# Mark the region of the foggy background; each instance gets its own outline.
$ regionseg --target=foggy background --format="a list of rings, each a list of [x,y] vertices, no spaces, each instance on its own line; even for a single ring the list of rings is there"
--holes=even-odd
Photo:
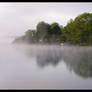
[[[23,35],[25,31],[27,31],[29,29],[35,29],[38,22],[43,21],[44,21],[51,24],[52,22],[56,22],[60,24],[61,25],[65,26],[67,23],[71,18],[73,19],[80,14],[85,13],[83,12],[87,12],[91,13],[92,11],[92,3],[54,3],[56,2],[50,3],[24,3],[26,2],[20,3],[15,3],[11,2],[13,3],[0,3],[0,40],[1,38],[0,42],[3,42],[8,40],[8,42],[10,38],[14,39],[18,36]]]
[[[65,88],[83,88],[88,89],[88,88],[92,89],[92,47],[86,46],[82,47],[80,46],[76,47],[76,46],[72,47],[72,46],[42,45],[44,46],[37,44],[38,45],[30,44],[32,45],[20,44],[21,45],[17,44],[16,45],[11,43],[16,37],[19,36],[23,35],[28,29],[35,29],[38,22],[43,21],[44,21],[50,24],[54,22],[56,22],[60,24],[61,25],[65,26],[67,23],[71,18],[73,19],[80,14],[87,12],[91,13],[92,11],[92,3],[23,3],[15,3],[11,2],[13,3],[0,3],[0,89],[15,88],[52,88],[56,89]],[[6,43],[10,43],[12,44],[8,44]]]

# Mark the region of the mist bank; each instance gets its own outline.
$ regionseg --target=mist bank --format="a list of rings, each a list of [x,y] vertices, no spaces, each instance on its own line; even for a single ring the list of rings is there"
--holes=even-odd
[[[31,62],[31,58],[35,58],[36,59],[36,63],[39,68],[45,68],[47,67],[48,69],[48,66],[57,67],[58,67],[58,66],[62,61],[65,65],[66,63],[66,65],[70,72],[71,71],[72,71],[79,76],[84,77],[82,78],[87,78],[92,77],[92,61],[91,63],[92,57],[92,47],[90,46],[66,46],[62,47],[58,45],[33,45],[35,44],[29,45],[26,44],[22,45],[21,44],[17,46],[16,45],[16,49],[21,52],[30,59],[30,63]]]
[[[59,25],[59,24],[55,22],[51,24],[46,23],[43,21],[39,22],[36,27],[36,29],[31,29],[27,30],[23,36],[17,38],[12,42],[15,43],[22,43],[37,44],[56,44],[65,43],[75,45],[85,46],[92,45],[92,13],[84,13],[79,15],[73,20],[74,19],[70,19],[70,20],[67,24],[66,26]]]

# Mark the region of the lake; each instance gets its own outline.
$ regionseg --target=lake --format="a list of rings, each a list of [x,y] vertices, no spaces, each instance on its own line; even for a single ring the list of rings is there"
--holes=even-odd
[[[73,46],[67,46],[49,45],[37,45],[13,44],[7,40],[8,41],[0,41],[0,89],[92,89],[92,47],[86,47],[88,46],[83,47]]]

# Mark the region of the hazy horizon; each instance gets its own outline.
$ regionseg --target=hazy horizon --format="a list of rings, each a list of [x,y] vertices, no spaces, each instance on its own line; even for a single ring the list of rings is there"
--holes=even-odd
[[[92,89],[92,3],[38,3],[15,3],[11,2],[13,3],[0,3],[0,89]],[[76,17],[81,14],[82,15],[81,19],[80,16],[74,21],[67,25],[66,28],[60,28],[55,22],[59,23],[61,25],[65,26],[70,19],[72,18],[72,19],[76,18]],[[36,32],[32,31],[28,31],[28,29],[36,29]],[[47,25],[48,22],[49,24],[54,23],[51,25]],[[42,21],[47,22],[45,23],[41,22]],[[26,34],[23,36],[24,32]],[[84,13],[87,12],[89,13]],[[38,24],[39,21],[40,23]],[[20,36],[22,37],[17,37]]]
[[[65,26],[67,23],[71,18],[73,19],[80,14],[84,13],[85,12],[90,12],[91,14],[92,10],[92,3],[54,3],[56,2],[52,3],[24,3],[26,2],[20,3],[15,3],[11,2],[13,3],[0,3],[0,26],[1,24],[0,29],[1,33],[0,36],[1,40],[3,37],[14,37],[18,36],[23,35],[26,30],[31,29],[35,29],[38,22],[43,21],[44,21],[51,24],[52,22],[56,22],[60,24],[61,25]]]

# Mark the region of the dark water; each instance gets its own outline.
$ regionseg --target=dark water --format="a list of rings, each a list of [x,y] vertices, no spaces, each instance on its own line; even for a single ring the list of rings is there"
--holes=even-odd
[[[52,46],[46,45],[20,45],[8,43],[0,43],[0,89],[92,89],[92,47],[83,47],[65,46],[64,47],[53,45]]]

